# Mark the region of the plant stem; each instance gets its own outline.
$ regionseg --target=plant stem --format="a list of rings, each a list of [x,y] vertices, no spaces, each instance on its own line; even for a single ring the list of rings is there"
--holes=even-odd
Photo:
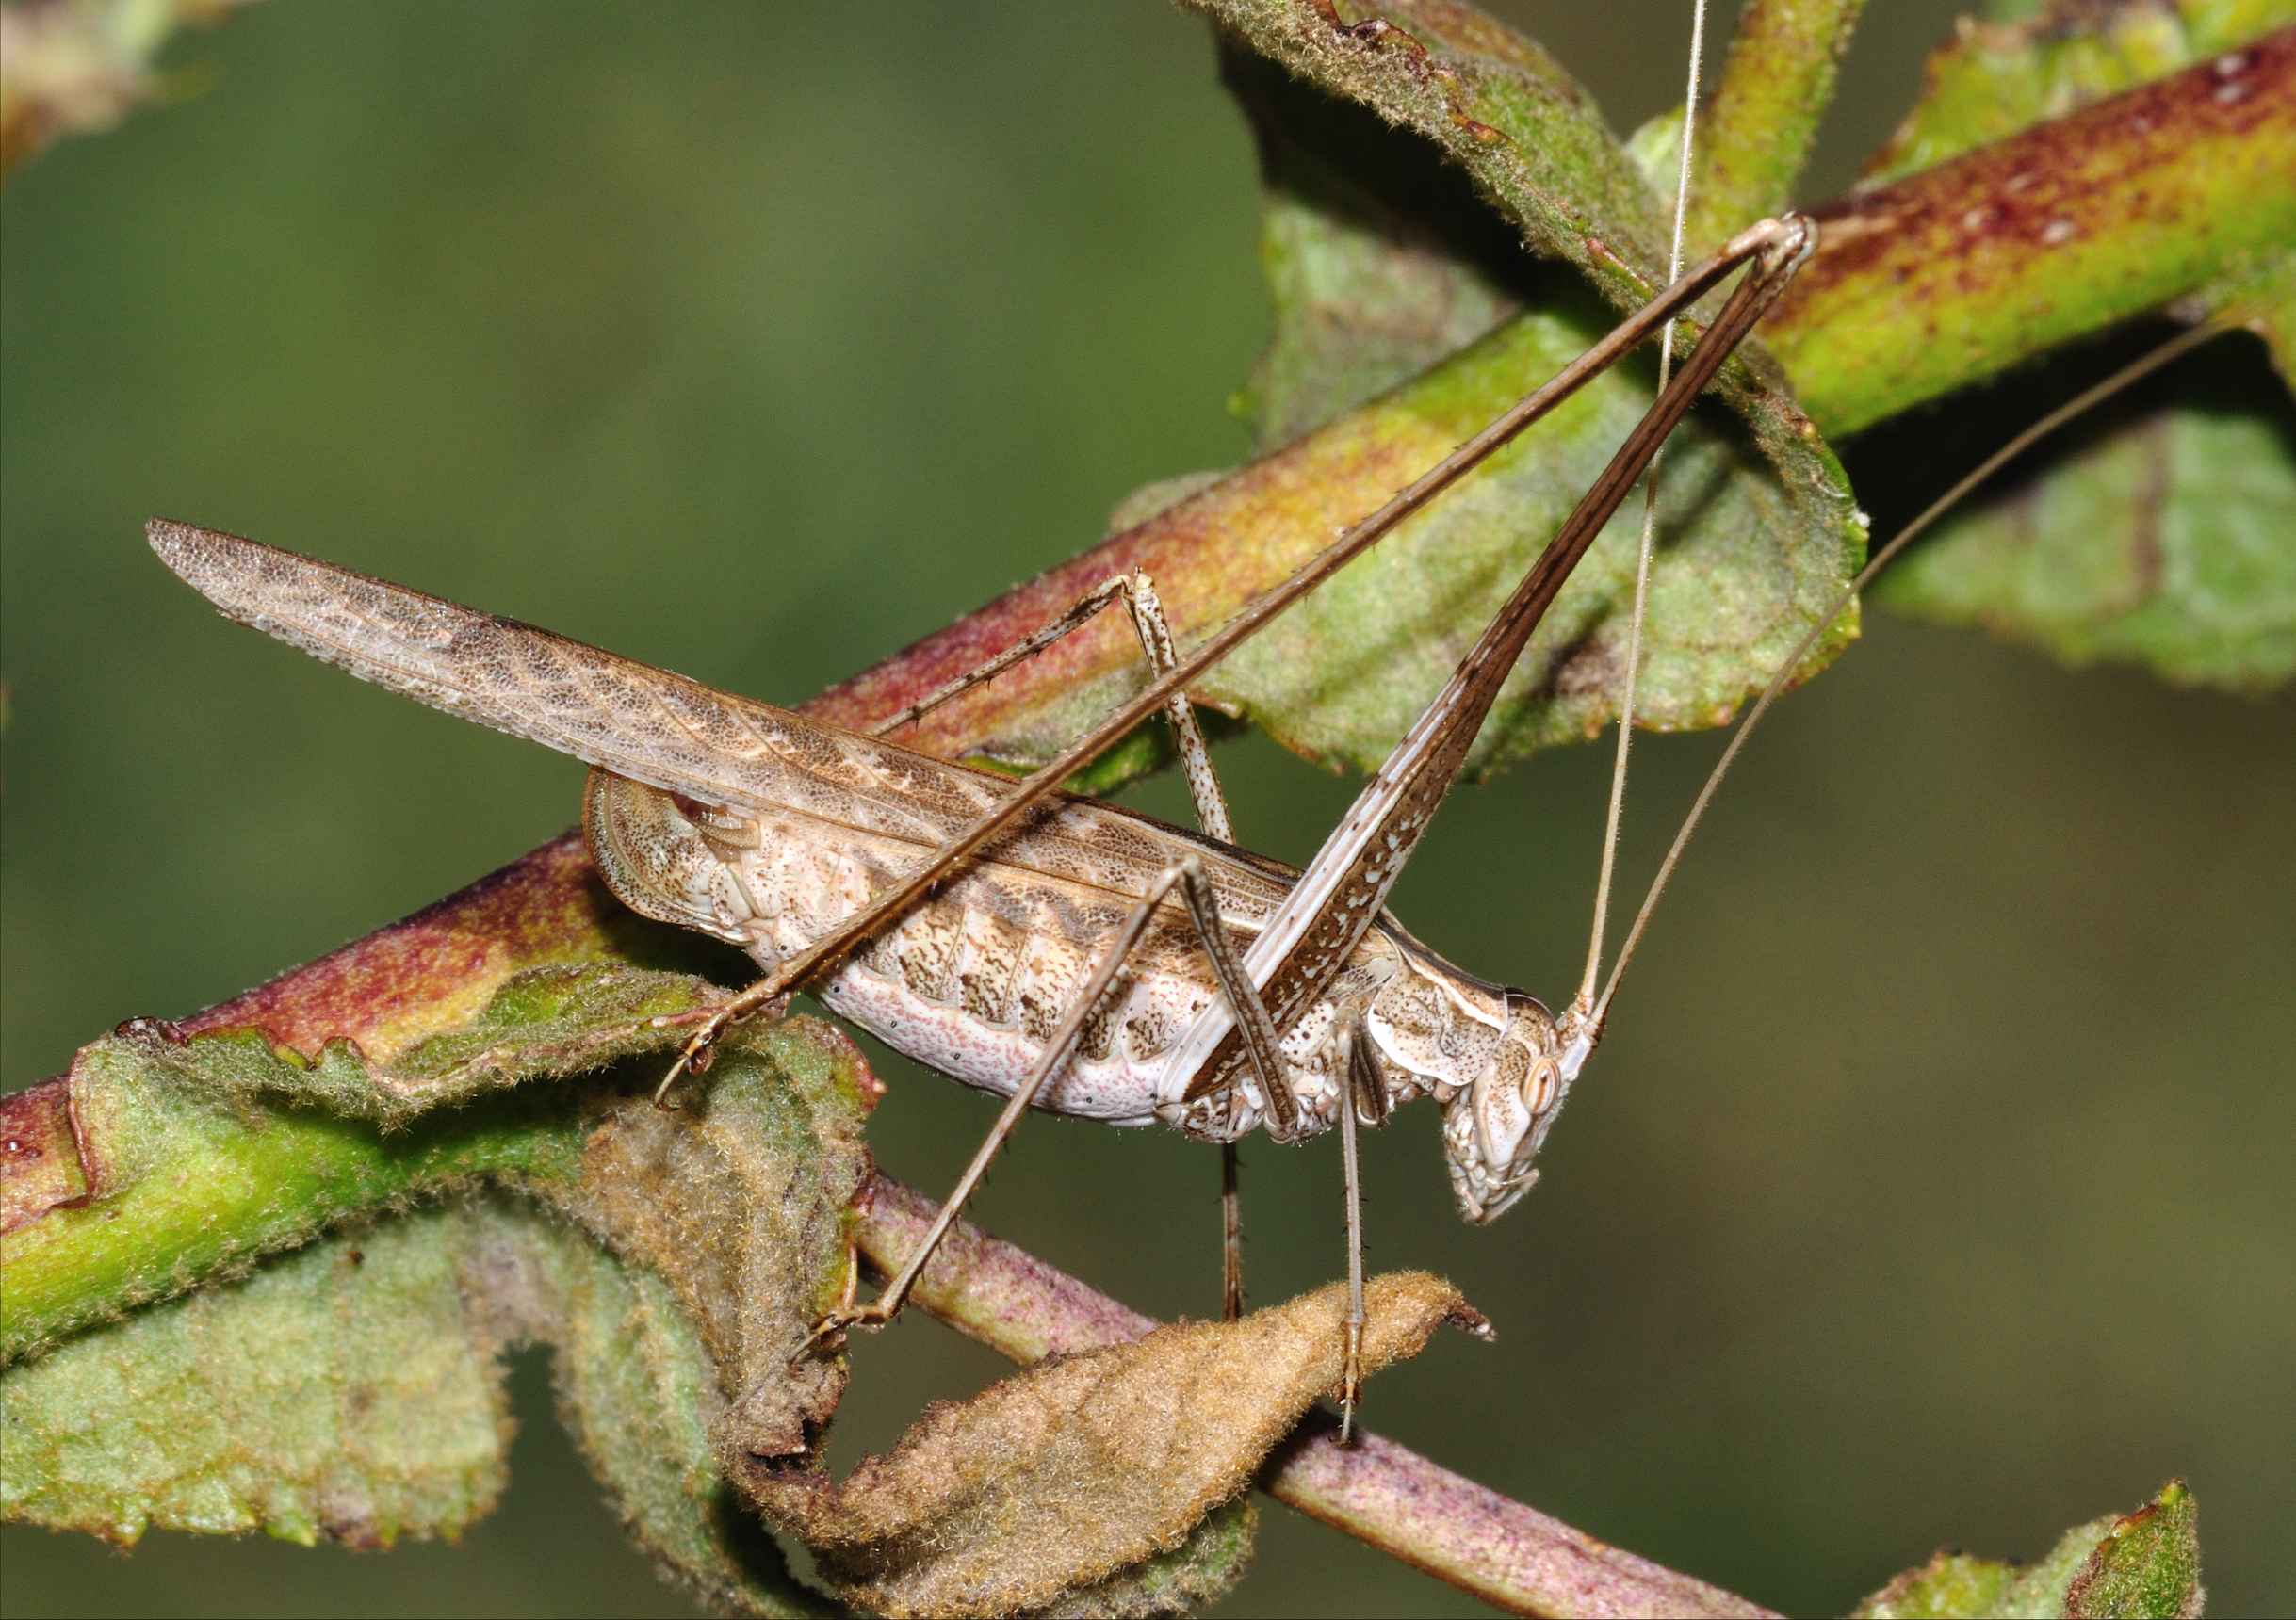
[[[1751,0],[1738,18],[1719,83],[1701,121],[1706,137],[1698,149],[1687,236],[1694,253],[1725,237],[1747,221],[1778,212],[1790,202],[1823,114],[1832,102],[1840,63],[1864,0]]]

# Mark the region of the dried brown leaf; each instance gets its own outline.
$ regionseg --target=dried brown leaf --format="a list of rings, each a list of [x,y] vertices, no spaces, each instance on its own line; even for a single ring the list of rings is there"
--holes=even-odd
[[[816,1469],[777,1467],[736,1455],[728,1463],[768,1516],[804,1537],[846,1601],[887,1614],[998,1614],[1044,1606],[1126,1565],[1175,1547],[1209,1511],[1236,1495],[1315,1399],[1332,1392],[1340,1375],[1345,1288],[1336,1285],[1233,1322],[1164,1327],[1133,1343],[1040,1364],[962,1404],[932,1407],[889,1455],[866,1461],[841,1484]],[[1483,1333],[1484,1321],[1445,1281],[1409,1272],[1372,1280],[1363,1356],[1367,1372],[1416,1353],[1444,1320]]]

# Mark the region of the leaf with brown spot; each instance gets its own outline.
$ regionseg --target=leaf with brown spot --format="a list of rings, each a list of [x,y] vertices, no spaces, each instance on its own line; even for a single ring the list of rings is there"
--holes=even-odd
[[[1845,435],[2078,339],[2186,299],[2296,237],[2296,192],[2284,180],[2296,166],[2296,28],[2284,27],[2236,51],[2125,89],[1997,142],[1816,208],[1821,246],[1762,331],[1829,432]]]
[[[1042,1363],[961,1404],[933,1407],[888,1456],[865,1461],[840,1484],[818,1470],[741,1466],[742,1484],[770,1516],[801,1533],[844,1597],[881,1613],[998,1614],[1037,1607],[1179,1544],[1208,1512],[1243,1490],[1264,1457],[1315,1399],[1331,1392],[1340,1373],[1344,1287],[1334,1286],[1234,1322],[1164,1327],[1133,1343]],[[1364,1351],[1366,1371],[1416,1353],[1445,1320],[1480,1332],[1482,1321],[1449,1285],[1424,1273],[1396,1273],[1372,1280]]]
[[[1942,525],[1938,535],[1882,579],[1878,599],[1920,618],[1984,626],[2073,662],[2140,662],[2174,682],[2253,689],[2279,683],[2296,669],[2296,551],[2285,543],[2296,521],[2296,423],[2285,393],[2235,353],[2210,353],[2076,430]],[[2287,163],[2286,94],[2265,87],[2247,99],[2221,94],[2276,70],[2284,84],[2296,8],[2279,0],[2235,8],[2142,3],[2056,6],[2029,23],[1971,24],[1930,59],[1924,96],[1871,170],[1887,181],[2092,106],[2099,119],[2088,136],[2001,149],[2018,175],[2026,237],[2053,228],[2068,253],[2093,237],[2102,267],[2046,267],[2038,241],[2021,241],[2002,198],[1978,197],[2051,321],[2091,294],[2144,282],[2184,312],[2250,325],[2285,348],[2291,325],[2287,226],[2246,208],[2265,227],[2254,241],[2226,242],[2198,285],[2174,268],[2207,235],[2164,218],[2143,222],[2145,207],[2186,205],[2204,185],[2286,202],[2288,189],[2258,177]],[[2237,116],[2249,102],[2283,107],[2282,133],[2249,154],[2168,186],[2145,176],[2152,163],[2188,164],[2207,148],[2206,118],[2161,137],[2188,108]],[[1951,461],[1937,448],[1974,414],[2002,438],[2037,413],[2029,404],[2000,412],[1987,399],[1885,434],[1911,461]],[[1884,319],[1897,319],[1923,301],[1901,290]],[[1900,213],[1943,170],[1908,184]],[[2126,207],[2093,186],[2134,186]],[[1902,254],[1911,265],[1924,233],[1908,229]],[[1860,323],[1858,343],[1872,341],[1878,327]]]
[[[2296,22],[2296,7],[2280,0],[2239,6],[2151,0],[2053,0],[2036,14],[2001,22],[1969,21],[1928,57],[1921,97],[1864,170],[1868,183],[1892,180],[1931,166],[2245,43],[2263,31]]]
[[[1852,1611],[1859,1620],[1950,1620],[1954,1617],[2148,1616],[2178,1620],[2202,1612],[2195,1499],[2181,1481],[2171,1481],[2152,1502],[2129,1515],[2100,1518],[2068,1531],[2046,1555],[2029,1565],[1946,1551],[1898,1576]]]
[[[463,1189],[484,1177],[553,1181],[578,1169],[579,1112],[521,1079],[568,1076],[617,1058],[675,1045],[677,1029],[646,1027],[653,1016],[691,1012],[715,996],[701,980],[600,963],[587,967],[537,967],[501,980],[474,1015],[401,1052],[393,1063],[372,1063],[350,1039],[320,1039],[313,1052],[282,1042],[272,1029],[135,1020],[76,1053],[70,1075],[32,1091],[27,1108],[59,1130],[40,1159],[0,1158],[0,1197],[15,1223],[0,1239],[10,1295],[0,1358],[16,1356],[129,1305],[173,1295],[210,1272],[304,1242],[334,1223],[377,1210],[392,1200]],[[75,1201],[48,1170],[68,1138],[86,1190]]]

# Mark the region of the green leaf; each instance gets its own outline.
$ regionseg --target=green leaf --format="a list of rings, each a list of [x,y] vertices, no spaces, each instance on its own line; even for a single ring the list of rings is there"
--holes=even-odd
[[[1599,380],[1473,480],[1336,576],[1207,677],[1200,689],[1213,702],[1262,723],[1289,746],[1323,763],[1374,769],[1427,702],[1637,421],[1649,399],[1649,378],[1625,370]],[[1834,599],[1863,554],[1864,536],[1832,458],[1816,447],[1806,476],[1787,481],[1728,426],[1702,416],[1668,449],[1639,702],[1646,725],[1677,730],[1722,723],[1747,693],[1759,688]],[[1600,537],[1511,673],[1469,765],[1475,771],[1547,745],[1588,738],[1618,712],[1639,513],[1632,505]],[[1367,433],[1388,446],[1419,446],[1425,465],[1475,428],[1525,378],[1545,377],[1579,353],[1594,333],[1585,307],[1523,315],[1440,369],[1321,434]],[[1828,636],[1804,671],[1820,667],[1854,635],[1854,616]]]
[[[2076,429],[2069,443],[2047,448],[2041,462],[1954,517],[1880,583],[1879,596],[1895,608],[1935,622],[1979,624],[2072,663],[2136,662],[2174,682],[2254,690],[2287,681],[2296,671],[2296,416],[2251,354],[2214,354],[2171,370],[2169,385]]]
[[[128,1305],[172,1295],[210,1272],[302,1243],[335,1223],[405,1198],[464,1189],[484,1178],[554,1184],[578,1174],[580,1145],[567,1100],[537,1089],[477,1097],[516,1080],[566,1075],[673,1039],[643,1021],[696,1007],[715,994],[699,980],[613,965],[531,969],[503,980],[466,1029],[415,1045],[395,1064],[368,1063],[349,1040],[329,1040],[312,1059],[263,1028],[229,1027],[189,1034],[156,1020],[138,1020],[82,1049],[66,1082],[71,1156],[82,1169],[90,1202],[43,1209],[0,1239],[11,1306],[0,1334],[0,1358],[13,1358]],[[393,1128],[431,1109],[416,1128]],[[449,1111],[434,1105],[470,1100],[472,1107]]]
[[[1514,235],[1475,192],[1462,170],[1440,161],[1424,142],[1380,129],[1365,114],[1296,83],[1272,63],[1222,38],[1222,78],[1253,127],[1262,180],[1260,257],[1271,296],[1274,332],[1237,404],[1262,450],[1278,447],[1367,402],[1472,343],[1518,312],[1526,293],[1524,262]]]
[[[341,1106],[398,1095],[435,1061],[418,1048],[404,1069],[371,1070],[342,1042],[309,1067],[243,1030],[176,1043],[147,1028],[98,1045],[69,1082],[99,1193],[85,1208],[50,1208],[6,1239],[12,1333],[19,1281],[75,1277],[80,1318],[167,1292],[177,1297],[57,1341],[53,1320],[23,1330],[24,1355],[1,1376],[0,1515],[132,1541],[149,1526],[385,1546],[402,1535],[454,1534],[485,1512],[503,1486],[501,1353],[523,1342],[557,1346],[569,1422],[643,1546],[723,1604],[761,1613],[817,1612],[724,1482],[719,1458],[803,1454],[834,1409],[845,1377],[841,1362],[792,1356],[847,1276],[849,1210],[866,1167],[858,1129],[870,1091],[850,1044],[826,1027],[802,1021],[734,1034],[699,1094],[674,1114],[593,1086],[440,1111],[388,1138],[374,1124],[327,1118],[278,1094],[285,1076],[331,1071],[320,1094]],[[600,967],[516,978],[450,1050],[483,1052],[503,1077],[541,1072],[630,1025],[631,1009],[691,1000],[676,977]],[[349,1216],[355,1223],[231,1279],[232,1269]],[[391,1213],[407,1195],[461,1191],[460,1200],[411,1214]],[[483,1188],[521,1191],[557,1214]]]
[[[504,1354],[524,1342],[556,1346],[562,1404],[571,1428],[643,1547],[725,1608],[756,1613],[819,1613],[767,1538],[735,1515],[701,1417],[713,1398],[714,1375],[698,1338],[659,1279],[621,1265],[578,1231],[517,1200],[489,1199],[424,1210],[330,1238],[269,1263],[243,1281],[209,1288],[77,1337],[43,1358],[0,1376],[0,1408],[11,1440],[0,1470],[0,1515],[132,1544],[149,1528],[385,1547],[403,1536],[456,1535],[488,1513],[508,1482]]]
[[[2057,118],[1887,184],[1872,185],[1820,209],[1821,247],[1764,331],[1823,425],[1837,435],[1861,429],[2068,343],[2191,298],[2296,239],[2296,190],[2284,182],[2296,164],[2296,30],[2285,29],[2101,100],[2079,102]],[[1935,143],[1940,151],[1969,137],[1959,130]]]
[[[2105,1517],[2068,1531],[2045,1557],[2031,1565],[1941,1551],[1925,1564],[1901,1574],[1852,1612],[1863,1620],[1945,1620],[1963,1616],[1997,1616],[2004,1620],[2057,1620],[2060,1616],[2192,1616],[2202,1612],[2195,1505],[2190,1490],[2180,1482],[2171,1482],[2150,1504],[2127,1515]]]
[[[1152,574],[1181,641],[1196,640],[1277,583],[1565,360],[1653,284],[1659,206],[1578,89],[1531,43],[1456,0],[1413,0],[1369,14],[1299,0],[1197,0],[1239,46],[1287,69],[1232,68],[1270,179],[1265,254],[1277,300],[1277,337],[1243,405],[1272,452],[816,700],[809,712],[850,725],[871,725],[1030,634],[1120,571]],[[2229,98],[2213,62],[1952,164],[1832,206],[1818,253],[1763,330],[1827,431],[1857,429],[2067,341],[2211,287],[2289,238],[2292,41],[2278,37],[2253,49]],[[1359,561],[1197,690],[1316,758],[1350,767],[1377,761],[1620,435],[1650,385],[1648,370],[1610,380]],[[1864,536],[1831,455],[1752,363],[1725,373],[1746,429],[1707,420],[1704,443],[1670,459],[1671,532],[1662,537],[1651,682],[1656,726],[1715,724],[1787,648],[1862,550]],[[1628,523],[1618,524],[1583,565],[1486,726],[1472,770],[1597,729],[1615,714]],[[1139,651],[1113,623],[935,712],[907,735],[926,751],[1021,764],[1049,758],[1139,685]],[[1523,308],[1464,350],[1438,359],[1441,347],[1509,303]],[[1528,264],[1507,238],[1564,259],[1585,281]],[[2266,14],[2228,7],[2227,34]],[[1820,663],[1855,629],[1844,624],[1811,659]]]
[[[2123,405],[2109,431],[2092,426],[1943,526],[1939,536],[1882,580],[1881,602],[1935,622],[1982,625],[2073,662],[2137,662],[2175,682],[2255,689],[2285,680],[2296,666],[2296,552],[2285,541],[2296,513],[2296,443],[2279,390],[2203,381],[2228,368],[2222,359],[2179,369],[2186,399],[2154,389],[2149,414]],[[2050,8],[2025,22],[1970,24],[1931,58],[1924,97],[1873,167],[1876,180],[1924,168],[2239,46],[2296,19],[2288,0],[2190,0],[2176,6],[2144,3]],[[2288,325],[2288,255],[2234,247],[2187,305],[2255,326],[2271,341]]]
[[[0,1174],[13,1227],[0,1242],[17,1358],[0,1376],[0,1516],[133,1542],[151,1527],[387,1546],[403,1536],[454,1535],[484,1514],[505,1486],[502,1354],[524,1343],[556,1347],[567,1422],[642,1546],[724,1609],[775,1614],[822,1612],[823,1603],[791,1580],[752,1511],[816,1545],[822,1577],[858,1600],[934,1609],[1067,1605],[1076,1612],[1174,1612],[1226,1590],[1249,1557],[1249,1511],[1220,1513],[1339,1369],[1341,1286],[1230,1324],[1163,1329],[1141,1341],[1047,1363],[963,1404],[932,1408],[895,1451],[837,1484],[820,1471],[815,1447],[845,1387],[843,1359],[805,1353],[816,1323],[852,1284],[854,1207],[868,1173],[859,1127],[874,1091],[849,1041],[809,1019],[734,1029],[674,1111],[600,1081],[474,1094],[679,1041],[699,991],[685,978],[604,964],[513,973],[465,1028],[440,1029],[382,1064],[338,1038],[315,1060],[254,1027],[183,1031],[146,1020],[90,1047],[67,1077],[9,1103],[10,1165],[32,1163],[33,1200]],[[1364,1368],[1411,1354],[1442,1320],[1481,1325],[1446,1284],[1411,1275],[1375,1279]],[[82,1174],[65,1186],[37,1168],[67,1152]]]
[[[1658,204],[1582,87],[1536,42],[1459,0],[1404,0],[1381,6],[1352,25],[1339,23],[1336,8],[1293,0],[1188,0],[1229,35],[1296,78],[1415,134],[1465,170],[1538,255],[1568,262],[1594,280],[1620,308],[1632,308],[1654,292],[1653,267],[1663,266],[1665,237]]]
[[[1612,320],[1576,277],[1534,268],[1517,243],[1565,258],[1623,303],[1653,291],[1657,209],[1638,173],[1580,91],[1535,44],[1465,7],[1424,3],[1384,9],[1378,28],[1337,28],[1311,5],[1214,3],[1202,7],[1254,52],[1307,78],[1298,83],[1231,45],[1227,72],[1256,129],[1268,187],[1262,250],[1276,303],[1276,336],[1246,398],[1263,447],[1295,440],[1283,452],[1164,511],[1143,529],[1189,549],[1185,568],[1144,555],[1179,623],[1210,624],[1245,594],[1229,578],[1268,576],[1271,547],[1302,559],[1585,348]],[[1598,381],[1472,480],[1317,591],[1199,684],[1199,694],[1321,762],[1369,769],[1386,755],[1633,426],[1655,386],[1652,366],[1635,363]],[[1864,534],[1837,464],[1784,394],[1741,364],[1730,387],[1743,420],[1707,412],[1670,448],[1642,695],[1647,723],[1663,729],[1716,724],[1761,685],[1832,599],[1862,555]],[[1607,529],[1518,666],[1472,758],[1472,770],[1596,732],[1617,710],[1637,514]],[[1046,671],[1043,700],[1023,706],[1003,691],[1004,720],[970,745],[1005,760],[1042,759],[1116,698],[1137,672],[1120,662],[1096,681]],[[1840,624],[1809,660],[1816,669],[1854,634],[1854,620]],[[1056,575],[1036,592],[1049,618],[1068,581]]]
[[[0,1406],[10,1440],[0,1462],[0,1515],[133,1545],[149,1527],[222,1534],[255,1530],[307,1545],[321,1538],[386,1547],[402,1535],[455,1534],[488,1511],[502,1489],[507,1410],[486,1336],[470,1321],[460,1282],[469,1223],[460,1211],[432,1210],[303,1249],[237,1283],[206,1289],[93,1331],[0,1376]]]
[[[509,1210],[526,1224],[490,1253],[486,1285],[500,1288],[507,1272],[535,1290],[529,1337],[554,1345],[562,1416],[597,1479],[610,1492],[634,1542],[714,1607],[736,1612],[814,1615],[834,1611],[790,1575],[776,1545],[725,1477],[709,1415],[724,1409],[722,1381],[703,1340],[668,1285],[649,1270],[621,1264],[596,1243],[529,1210]]]
[[[2151,1504],[2114,1521],[2067,1586],[2064,1613],[2079,1617],[2158,1616],[2182,1620],[2202,1612],[2205,1594],[2201,1585],[2196,1501],[2180,1480],[2168,1483]]]

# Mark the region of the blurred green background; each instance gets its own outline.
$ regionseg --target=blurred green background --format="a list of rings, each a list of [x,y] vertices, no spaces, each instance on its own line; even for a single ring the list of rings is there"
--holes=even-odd
[[[256,7],[171,50],[181,102],[56,149],[11,179],[0,241],[0,633],[6,640],[4,1084],[29,1084],[123,1016],[188,1012],[398,915],[507,860],[571,821],[580,767],[384,696],[220,621],[147,556],[138,525],[159,512],[251,534],[551,626],[735,689],[792,701],[871,662],[1094,539],[1112,503],[1143,481],[1239,459],[1246,436],[1224,408],[1266,334],[1246,132],[1215,86],[1204,26],[1154,5],[936,8],[559,4]],[[1592,1532],[1788,1610],[1833,1612],[1941,1544],[2032,1556],[2064,1526],[2191,1479],[2220,1612],[2296,1605],[2291,1387],[2296,892],[2288,876],[2296,705],[2180,692],[1874,615],[1865,645],[1784,707],[1705,834],[1527,1204],[1491,1232],[1456,1223],[1429,1116],[1407,1113],[1367,1147],[1374,1264],[1447,1270],[1499,1324],[1495,1349],[1454,1337],[1371,1386],[1374,1427]],[[0,1606],[11,1614],[686,1612],[630,1551],[551,1417],[539,1356],[516,1370],[524,1423],[503,1509],[462,1543],[368,1555],[155,1534],[132,1555],[17,1529],[0,1537]],[[1397,913],[1455,961],[1563,997],[1576,974],[1605,758],[1589,748],[1460,795],[1398,894]],[[1147,1309],[1206,1314],[1216,1303],[1215,1156],[1173,1136],[1032,1120],[976,1207],[986,1224]],[[1273,1506],[1236,1612],[1476,1612],[1475,1604]],[[1677,6],[1497,7],[1559,52],[1625,127],[1678,93]],[[1246,1150],[1250,1283],[1266,1302],[1338,1272],[1337,1154]],[[977,1388],[1001,1364],[921,1317],[859,1345],[838,1460],[887,1445],[924,1400]],[[1946,8],[1879,7],[1806,196],[1837,189],[1913,94]],[[986,1100],[891,1060],[872,1142],[893,1174],[943,1189],[990,1117]],[[1298,859],[1351,790],[1250,739],[1223,756],[1246,840]],[[1644,872],[1715,745],[1707,737],[1644,747],[1627,866]]]

